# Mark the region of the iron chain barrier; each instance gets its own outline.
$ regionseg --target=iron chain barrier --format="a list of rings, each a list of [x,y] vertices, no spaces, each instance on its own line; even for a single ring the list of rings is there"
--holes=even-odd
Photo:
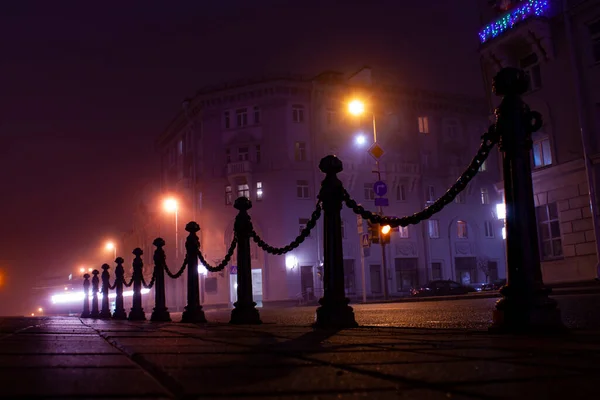
[[[182,266],[181,267],[176,274],[171,272],[166,264],[164,265],[164,269],[168,276],[173,279],[177,279],[178,278],[182,275],[186,268],[187,264],[187,257],[186,257],[183,262]]]
[[[214,267],[209,264],[204,257],[201,251],[198,248],[198,257],[203,266],[210,272],[221,272],[230,261],[235,249],[237,245],[237,239],[234,234],[234,237],[226,254],[222,261]]]

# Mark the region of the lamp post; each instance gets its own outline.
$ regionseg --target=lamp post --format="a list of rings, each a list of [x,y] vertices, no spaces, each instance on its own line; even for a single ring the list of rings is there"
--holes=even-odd
[[[114,242],[107,242],[105,247],[108,251],[112,250],[113,252],[113,260],[116,259],[116,244],[115,246]]]
[[[384,299],[388,299],[388,288],[387,265],[385,246],[382,239],[380,241],[382,257],[383,281],[384,279],[383,290]],[[365,113],[365,104],[362,100],[354,99],[348,105],[348,112],[353,115],[359,116]],[[373,145],[377,144],[376,118],[374,112],[371,112],[372,117],[373,135]],[[376,158],[376,171],[372,171],[377,174],[378,181],[381,181],[381,172],[379,158]],[[356,138],[358,144],[361,144],[365,142],[364,137],[360,136]],[[378,214],[383,215],[382,206],[378,205]]]
[[[175,217],[175,255],[174,257],[175,265],[178,266],[179,254],[178,225],[179,205],[177,199],[170,197],[165,199],[163,204],[165,211],[169,213],[173,213]],[[174,296],[176,310],[179,310],[179,302],[177,298],[177,293]],[[176,280],[173,284],[176,288],[178,284]],[[182,303],[185,304],[185,301]]]

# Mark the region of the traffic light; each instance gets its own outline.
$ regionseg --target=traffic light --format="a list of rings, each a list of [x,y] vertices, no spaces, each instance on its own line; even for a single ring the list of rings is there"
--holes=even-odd
[[[368,228],[369,238],[371,242],[371,243],[375,244],[379,243],[379,239],[380,233],[379,224],[375,224],[368,220]]]
[[[391,228],[389,225],[384,225],[386,226],[382,226],[380,230],[380,236],[383,244],[390,244]]]

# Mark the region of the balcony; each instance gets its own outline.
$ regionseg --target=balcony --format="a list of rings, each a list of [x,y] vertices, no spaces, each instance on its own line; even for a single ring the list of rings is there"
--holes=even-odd
[[[227,163],[226,172],[228,177],[235,176],[244,175],[248,174],[252,172],[251,163],[250,161],[241,161],[237,162]]]

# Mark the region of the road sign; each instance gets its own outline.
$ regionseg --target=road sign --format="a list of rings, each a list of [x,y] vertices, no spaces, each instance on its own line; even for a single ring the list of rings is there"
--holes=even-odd
[[[376,160],[378,160],[381,158],[384,153],[384,151],[378,143],[374,143],[368,150],[369,154]]]
[[[389,206],[389,202],[388,198],[384,198],[382,197],[380,198],[375,198],[375,206],[380,206],[382,207]]]
[[[369,234],[362,234],[362,238],[361,240],[363,248],[366,248],[370,247]]]
[[[230,267],[230,274],[237,274],[237,266],[233,265],[231,266]]]
[[[374,191],[376,195],[380,196],[380,197],[385,195],[387,192],[387,185],[382,181],[378,181],[374,183],[373,190]]]

